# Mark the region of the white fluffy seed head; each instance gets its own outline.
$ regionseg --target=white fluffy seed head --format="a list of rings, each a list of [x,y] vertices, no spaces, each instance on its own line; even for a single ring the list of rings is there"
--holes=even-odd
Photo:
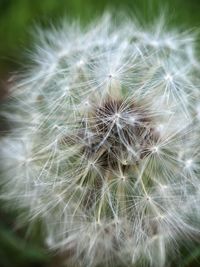
[[[151,265],[160,267],[164,266],[172,246],[185,238],[192,237],[198,233],[200,189],[199,126],[199,62],[195,55],[194,36],[174,31],[166,32],[158,20],[156,26],[145,30],[136,22],[127,21],[115,26],[111,18],[106,15],[98,22],[83,30],[77,25],[64,24],[58,28],[46,31],[38,30],[38,42],[31,58],[34,64],[18,81],[13,88],[11,99],[0,114],[14,126],[10,133],[1,139],[1,160],[3,192],[1,198],[9,200],[18,207],[27,208],[29,219],[41,218],[46,226],[46,242],[49,247],[69,252],[68,261],[83,266],[96,266],[100,264],[110,264],[117,259],[121,264],[131,266],[143,259],[141,265],[147,262]]]

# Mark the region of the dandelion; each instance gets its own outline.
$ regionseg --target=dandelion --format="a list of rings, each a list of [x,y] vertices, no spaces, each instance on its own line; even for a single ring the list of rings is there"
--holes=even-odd
[[[58,28],[37,31],[38,40],[30,59],[33,63],[31,67],[26,67],[24,74],[18,76],[10,97],[0,115],[13,126],[9,133],[1,138],[1,168],[3,173],[1,198],[27,211],[27,220],[39,219],[43,221],[47,244],[50,248],[69,253],[67,264],[93,267],[109,265],[118,262],[123,266],[143,266],[147,263],[152,266],[163,267],[177,248],[180,241],[199,235],[199,203],[200,198],[199,117],[199,63],[195,53],[195,35],[176,31],[166,31],[160,21],[151,28],[144,29],[136,22],[128,20],[116,26],[108,15],[83,30],[77,24],[69,25],[65,22]]]

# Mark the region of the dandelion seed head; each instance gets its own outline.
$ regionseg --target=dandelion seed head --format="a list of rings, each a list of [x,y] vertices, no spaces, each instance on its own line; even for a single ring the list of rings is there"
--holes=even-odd
[[[195,35],[177,30],[167,30],[162,19],[145,29],[136,21],[128,20],[116,25],[108,14],[84,29],[75,23],[71,25],[65,22],[57,28],[46,30],[38,29],[35,49],[31,56],[32,66],[27,68],[23,75],[19,75],[11,91],[11,96],[5,103],[0,116],[9,121],[12,129],[0,139],[0,163],[2,171],[2,187],[1,198],[18,207],[27,210],[27,221],[41,220],[44,226],[45,242],[52,249],[70,254],[66,264],[94,267],[101,265],[110,265],[114,262],[120,262],[122,266],[134,266],[142,259],[151,266],[164,267],[169,259],[168,255],[180,241],[199,234],[197,223],[200,219],[199,206],[200,202],[199,177],[200,164],[199,153],[199,76],[199,60],[195,52]]]

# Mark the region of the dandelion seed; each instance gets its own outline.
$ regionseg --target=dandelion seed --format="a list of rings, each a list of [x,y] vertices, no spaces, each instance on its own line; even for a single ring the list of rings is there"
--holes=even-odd
[[[173,76],[170,74],[166,74],[165,79],[166,80],[170,82],[174,81],[173,80]]]
[[[186,168],[190,168],[192,166],[193,162],[193,160],[192,159],[188,159],[187,161],[186,159],[185,166]]]

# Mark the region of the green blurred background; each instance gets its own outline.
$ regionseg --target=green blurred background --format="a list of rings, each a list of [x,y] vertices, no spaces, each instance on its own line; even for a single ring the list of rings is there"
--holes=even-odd
[[[122,11],[126,12],[131,16],[137,15],[143,21],[147,23],[163,11],[166,11],[167,17],[170,25],[183,27],[187,29],[200,29],[200,0],[117,0],[0,0],[0,34],[1,38],[0,45],[0,96],[2,96],[8,87],[8,80],[12,73],[19,69],[21,64],[25,61],[24,52],[32,47],[31,30],[34,26],[38,24],[45,27],[53,23],[59,22],[63,16],[67,17],[70,21],[77,18],[83,26],[101,14],[106,10],[111,10],[113,14]],[[40,225],[34,227],[34,231],[29,231],[27,227],[18,229],[16,218],[18,214],[9,211],[1,204],[0,213],[0,267],[57,267],[62,266],[62,261],[60,256],[51,254],[46,251],[41,240],[42,235]],[[172,266],[187,267],[200,267],[200,246],[188,243],[183,246],[178,261],[174,262]]]

